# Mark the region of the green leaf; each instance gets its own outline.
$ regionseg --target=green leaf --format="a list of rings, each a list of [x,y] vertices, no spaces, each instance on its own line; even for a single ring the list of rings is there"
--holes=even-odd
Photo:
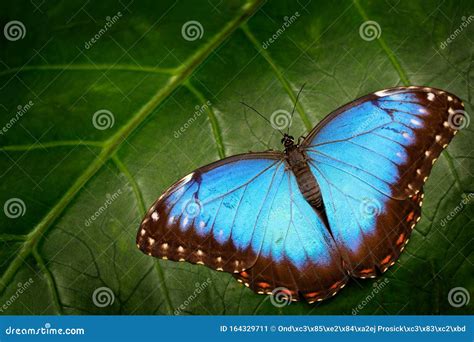
[[[473,126],[462,129],[436,164],[426,185],[422,218],[401,258],[378,280],[354,280],[334,298],[315,305],[295,303],[280,309],[273,306],[268,297],[255,294],[230,276],[201,266],[157,260],[143,254],[135,247],[135,234],[147,207],[174,181],[196,168],[223,157],[252,150],[281,149],[279,138],[263,120],[245,110],[238,102],[244,100],[266,115],[280,109],[290,110],[302,83],[307,84],[298,105],[292,134],[303,135],[332,110],[364,94],[392,86],[414,84],[443,88],[462,98],[469,114],[472,110],[473,29],[469,15],[474,9],[471,1],[450,2],[434,1],[340,2],[232,0],[199,3],[163,1],[121,3],[68,1],[60,4],[2,1],[0,15],[2,27],[16,20],[24,25],[23,37],[0,37],[0,124],[3,128],[0,134],[0,204],[5,207],[0,219],[0,314],[459,314],[472,313],[473,302],[458,308],[448,303],[449,290],[460,286],[474,296],[473,213],[472,195],[474,191]],[[360,26],[372,20],[381,37],[371,40],[359,33]],[[183,30],[184,25],[194,25],[195,32]],[[203,112],[195,109],[209,103]]]

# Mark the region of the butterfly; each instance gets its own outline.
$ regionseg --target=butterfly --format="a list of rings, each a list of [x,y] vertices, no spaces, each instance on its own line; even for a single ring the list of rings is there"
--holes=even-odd
[[[386,89],[362,97],[332,112],[305,137],[297,141],[287,133],[283,134],[284,151],[252,152],[228,157],[197,169],[168,188],[150,208],[141,223],[136,240],[138,248],[148,255],[164,259],[205,265],[213,269],[230,273],[239,281],[259,294],[272,294],[275,289],[282,289],[293,300],[304,300],[311,303],[333,296],[352,278],[372,278],[384,272],[395,263],[408,241],[412,231],[420,219],[424,185],[437,158],[459,129],[464,118],[463,103],[458,97],[442,90],[426,87],[409,86]]]

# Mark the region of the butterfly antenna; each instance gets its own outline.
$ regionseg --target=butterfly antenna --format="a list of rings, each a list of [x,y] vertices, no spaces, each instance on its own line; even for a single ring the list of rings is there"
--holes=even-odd
[[[270,121],[271,120],[269,120],[254,108],[251,106],[242,101],[240,101],[240,103],[250,109],[256,113],[268,123],[274,128],[278,131],[279,131],[282,136],[284,136],[284,133],[279,129],[274,127]]]
[[[291,115],[290,120],[290,125],[288,125],[287,134],[289,134],[289,131],[291,123],[293,119],[294,114],[299,98],[300,95],[302,91],[306,84],[305,82],[300,89],[297,95],[294,105]]]

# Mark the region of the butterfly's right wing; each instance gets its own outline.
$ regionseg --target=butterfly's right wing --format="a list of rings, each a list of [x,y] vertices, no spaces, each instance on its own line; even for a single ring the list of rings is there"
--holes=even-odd
[[[275,152],[245,154],[225,159],[196,170],[168,189],[151,207],[141,225],[137,238],[138,247],[146,253],[160,258],[203,264],[215,269],[232,273],[245,284],[260,293],[267,293],[278,287],[286,287],[294,299],[304,296],[309,301],[321,299],[333,294],[346,283],[347,278],[342,266],[341,258],[326,227],[321,219],[300,193],[295,177],[283,160],[283,154]]]

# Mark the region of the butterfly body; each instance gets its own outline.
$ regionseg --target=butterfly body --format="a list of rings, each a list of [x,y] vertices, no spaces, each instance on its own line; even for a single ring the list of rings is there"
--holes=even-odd
[[[321,207],[322,200],[319,186],[308,164],[308,160],[303,149],[298,145],[294,143],[294,138],[286,134],[285,133],[282,141],[285,148],[285,153],[286,161],[296,177],[299,188],[305,198],[313,207],[317,208]]]
[[[268,293],[281,288],[294,300],[304,299],[310,303],[333,296],[345,285],[350,277],[371,278],[383,273],[398,259],[420,217],[423,198],[422,188],[437,158],[457,132],[456,122],[461,124],[464,117],[463,104],[457,97],[442,90],[426,87],[397,87],[369,94],[338,109],[326,117],[299,143],[295,144],[293,137],[285,134],[282,140],[284,152],[269,151],[236,155],[199,168],[171,186],[150,208],[142,222],[137,235],[137,245],[145,253],[159,258],[205,265],[216,270],[232,273],[238,280],[258,293]]]

